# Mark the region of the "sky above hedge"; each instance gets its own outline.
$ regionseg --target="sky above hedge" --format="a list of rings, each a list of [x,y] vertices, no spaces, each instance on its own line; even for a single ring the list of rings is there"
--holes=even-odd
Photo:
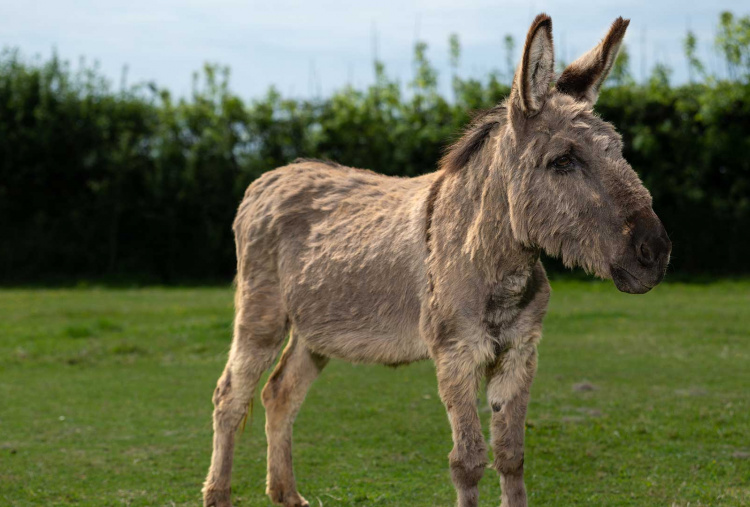
[[[459,74],[465,77],[484,76],[492,70],[506,71],[502,39],[509,33],[517,39],[515,61],[520,54],[520,45],[533,15],[545,11],[553,17],[557,57],[569,62],[597,42],[618,14],[632,19],[626,42],[631,51],[633,76],[638,80],[658,61],[673,67],[675,83],[687,80],[687,70],[681,43],[689,26],[699,37],[699,55],[709,68],[720,74],[725,72],[711,48],[720,10],[730,10],[742,16],[750,10],[744,0],[688,1],[684,0],[516,1],[380,0],[376,2],[335,0],[311,1],[167,0],[163,1],[27,0],[0,2],[0,46],[17,46],[25,57],[49,56],[54,48],[64,59],[98,61],[103,72],[118,86],[126,65],[128,84],[151,80],[181,96],[190,93],[192,73],[208,61],[228,65],[232,68],[232,88],[245,98],[262,95],[272,83],[284,94],[299,97],[323,95],[348,83],[361,88],[373,82],[373,56],[383,60],[389,74],[406,83],[412,78],[412,48],[417,38],[429,44],[428,56],[440,72],[442,91],[449,90],[448,36],[457,32],[463,48]]]

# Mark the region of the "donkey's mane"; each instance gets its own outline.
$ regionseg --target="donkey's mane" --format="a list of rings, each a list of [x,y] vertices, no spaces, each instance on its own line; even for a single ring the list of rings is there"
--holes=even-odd
[[[446,174],[459,171],[472,159],[475,154],[481,150],[485,142],[494,128],[504,123],[506,119],[506,104],[504,102],[489,109],[478,112],[473,118],[460,137],[447,148],[439,163],[439,168],[444,169]]]
[[[340,167],[341,165],[340,163],[333,161],[329,159],[313,158],[309,157],[298,157],[293,160],[291,164],[312,163],[318,163],[323,164],[334,167]]]
[[[439,169],[444,170],[431,185],[426,202],[425,211],[425,240],[427,251],[431,253],[431,228],[435,205],[440,190],[443,184],[446,174],[455,173],[461,170],[483,147],[491,132],[498,126],[504,123],[507,117],[505,101],[489,109],[480,111],[475,115],[460,137],[447,148],[439,163]]]

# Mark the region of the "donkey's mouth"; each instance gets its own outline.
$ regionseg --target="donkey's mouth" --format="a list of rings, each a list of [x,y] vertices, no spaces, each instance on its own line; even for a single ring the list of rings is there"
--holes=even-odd
[[[623,292],[633,294],[642,294],[651,290],[654,286],[647,285],[642,282],[635,276],[621,266],[614,264],[610,265],[610,275],[617,289]]]

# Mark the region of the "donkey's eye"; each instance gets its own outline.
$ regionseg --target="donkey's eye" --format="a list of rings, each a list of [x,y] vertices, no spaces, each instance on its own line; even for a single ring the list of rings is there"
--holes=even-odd
[[[574,164],[573,158],[567,155],[564,155],[557,158],[552,161],[552,165],[555,169],[559,170],[564,171],[568,170],[572,168]]]

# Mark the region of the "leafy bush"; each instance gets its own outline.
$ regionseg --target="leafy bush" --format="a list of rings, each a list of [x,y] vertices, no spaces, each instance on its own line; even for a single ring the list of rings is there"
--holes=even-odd
[[[265,97],[246,102],[229,90],[229,69],[207,65],[189,98],[175,99],[152,84],[114,91],[94,66],[74,70],[56,57],[44,62],[26,62],[13,49],[0,53],[0,281],[7,283],[68,280],[78,278],[116,278],[166,282],[231,278],[235,259],[230,223],[246,186],[265,171],[285,164],[299,156],[327,158],[392,175],[413,176],[434,170],[444,146],[456,136],[472,111],[492,106],[508,94],[508,76],[488,75],[484,80],[460,79],[454,71],[452,101],[438,94],[436,72],[426,57],[426,45],[419,43],[415,52],[415,79],[405,88],[388,77],[382,63],[376,62],[376,82],[364,91],[347,87],[322,100],[286,99],[272,88]],[[695,39],[690,33],[685,45],[692,68],[703,77],[702,82],[670,87],[668,69],[658,67],[647,84],[635,84],[627,71],[627,52],[623,53],[610,86],[603,91],[596,110],[619,129],[625,141],[625,155],[653,193],[655,210],[662,218],[675,244],[671,270],[682,273],[748,273],[746,254],[750,249],[750,88],[748,81],[747,18],[723,18],[717,46],[728,55],[733,81],[708,76],[694,55]],[[458,38],[451,38],[451,62],[457,66],[459,52]]]

